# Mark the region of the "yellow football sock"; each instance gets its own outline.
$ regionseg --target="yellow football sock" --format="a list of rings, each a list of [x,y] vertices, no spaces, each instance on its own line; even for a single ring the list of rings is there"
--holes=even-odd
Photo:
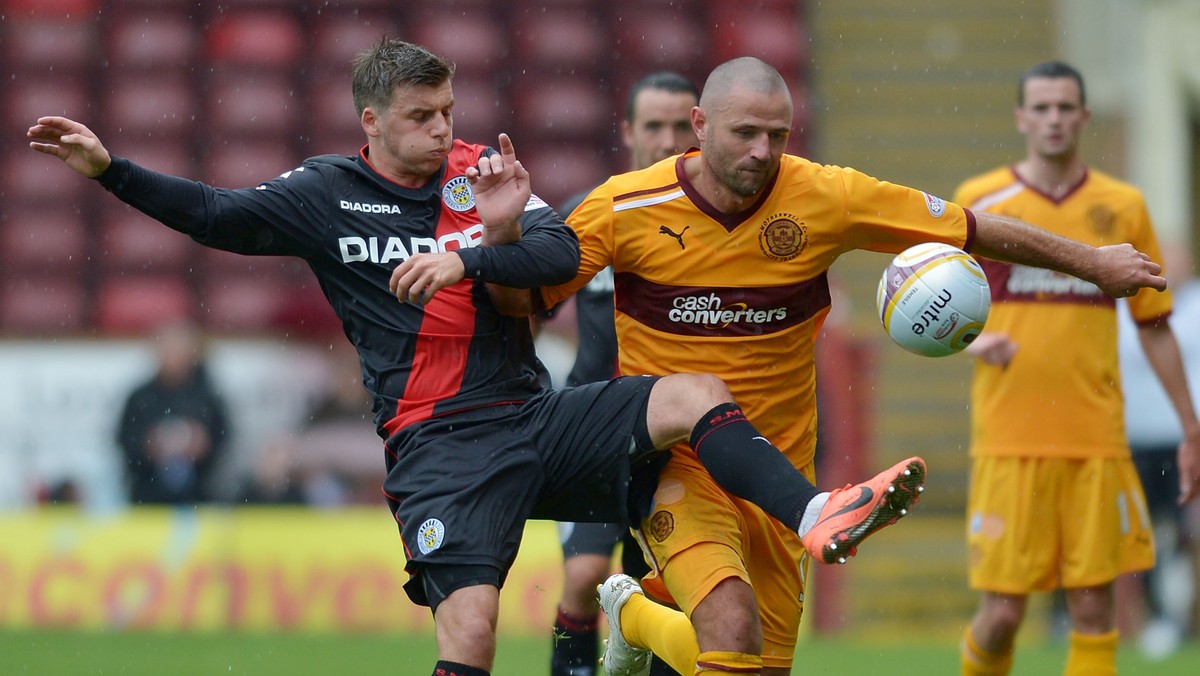
[[[692,673],[700,650],[690,621],[684,613],[657,603],[640,594],[635,594],[630,597],[621,610],[620,618],[623,636],[632,646],[650,649],[661,659],[681,674]]]
[[[733,652],[708,651],[699,654],[696,659],[694,675],[725,673],[749,675],[762,673],[763,663],[760,656]]]
[[[970,625],[965,629],[960,648],[960,663],[962,676],[1004,676],[1010,673],[1013,662],[1013,652],[1001,653],[993,653],[985,651],[979,646],[974,637]]]
[[[1116,664],[1116,655],[1118,647],[1119,633],[1116,629],[1104,634],[1083,634],[1073,631],[1069,635],[1069,647],[1064,676],[1113,676],[1117,673]]]

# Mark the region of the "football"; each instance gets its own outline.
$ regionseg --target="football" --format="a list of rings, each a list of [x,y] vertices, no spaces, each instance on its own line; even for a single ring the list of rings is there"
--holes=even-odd
[[[914,246],[896,255],[884,271],[877,289],[877,308],[884,328],[893,341],[909,352],[928,357],[940,357],[958,353],[967,347],[983,330],[991,305],[990,288],[985,274],[978,262],[963,250],[942,243],[927,243]]]

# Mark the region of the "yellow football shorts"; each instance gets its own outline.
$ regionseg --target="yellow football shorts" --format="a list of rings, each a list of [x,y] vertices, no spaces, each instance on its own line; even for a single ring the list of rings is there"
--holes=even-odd
[[[652,570],[642,583],[647,596],[678,607],[690,616],[697,604],[722,581],[734,576],[752,585],[756,592],[764,636],[763,664],[769,667],[790,668],[803,608],[804,578],[808,559],[798,536],[753,505],[725,494],[699,465],[693,454],[677,450],[661,474],[652,512],[637,534]],[[812,479],[812,466],[804,471]]]
[[[1000,593],[1018,594],[1055,589],[1087,587],[1110,583],[1122,573],[1150,569],[1154,562],[1153,537],[1144,494],[1132,461],[1128,458],[1089,458],[977,457],[973,459],[967,515],[969,584],[972,588]]]

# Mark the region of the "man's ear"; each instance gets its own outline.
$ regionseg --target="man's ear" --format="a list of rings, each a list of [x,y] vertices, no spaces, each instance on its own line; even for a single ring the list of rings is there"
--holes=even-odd
[[[376,137],[380,135],[379,127],[381,123],[379,117],[376,113],[373,108],[368,106],[364,109],[360,119],[360,123],[363,130],[369,137]]]
[[[693,129],[698,141],[704,141],[706,125],[706,115],[704,110],[698,106],[694,106],[691,111],[691,121]]]

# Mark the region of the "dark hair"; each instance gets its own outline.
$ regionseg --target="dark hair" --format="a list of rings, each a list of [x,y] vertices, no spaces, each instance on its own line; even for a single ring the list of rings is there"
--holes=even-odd
[[[639,79],[632,87],[627,98],[625,113],[626,121],[633,122],[635,100],[640,92],[646,89],[654,89],[663,90],[673,93],[690,93],[698,100],[700,96],[699,91],[695,85],[685,77],[675,72],[663,71],[649,74]]]
[[[352,90],[354,104],[359,117],[366,107],[384,107],[389,103],[396,87],[408,85],[431,86],[439,85],[452,78],[455,70],[454,64],[417,45],[391,38],[384,38],[379,44],[360,53],[353,62]]]
[[[1024,105],[1024,89],[1028,80],[1036,78],[1071,78],[1078,84],[1081,98],[1080,104],[1086,104],[1086,93],[1082,74],[1076,69],[1067,63],[1059,61],[1050,61],[1036,65],[1024,73],[1019,79],[1017,101],[1019,107]]]

